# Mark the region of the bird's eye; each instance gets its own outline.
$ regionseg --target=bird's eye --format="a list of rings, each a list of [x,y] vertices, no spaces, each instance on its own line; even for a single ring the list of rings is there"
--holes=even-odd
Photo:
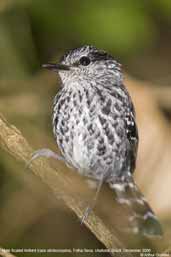
[[[84,66],[86,66],[90,64],[90,59],[88,57],[84,56],[80,58],[80,64]]]

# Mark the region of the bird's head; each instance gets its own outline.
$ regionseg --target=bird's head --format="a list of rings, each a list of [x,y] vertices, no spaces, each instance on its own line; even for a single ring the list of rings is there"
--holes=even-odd
[[[64,55],[58,63],[54,63],[44,64],[43,67],[58,72],[64,85],[76,81],[76,82],[83,81],[95,81],[111,79],[113,80],[113,83],[121,83],[122,81],[121,65],[115,61],[113,57],[106,52],[102,50],[100,50],[93,46],[86,45],[72,50],[71,50]]]

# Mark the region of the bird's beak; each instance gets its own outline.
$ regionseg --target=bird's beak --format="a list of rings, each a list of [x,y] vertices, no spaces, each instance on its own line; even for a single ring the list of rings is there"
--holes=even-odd
[[[59,71],[62,70],[68,70],[71,68],[67,65],[61,64],[49,63],[47,64],[43,64],[42,67],[50,70],[58,71],[59,69]]]

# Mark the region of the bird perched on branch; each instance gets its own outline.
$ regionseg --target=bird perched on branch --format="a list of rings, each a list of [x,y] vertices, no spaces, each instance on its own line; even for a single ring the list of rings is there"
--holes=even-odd
[[[135,112],[133,104],[129,94],[123,84],[123,78],[120,64],[116,62],[110,54],[93,46],[87,45],[70,51],[63,56],[59,63],[42,65],[48,69],[53,70],[58,73],[61,79],[61,87],[54,100],[53,111],[53,132],[63,157],[58,156],[57,154],[48,149],[37,150],[33,155],[32,160],[40,156],[53,157],[59,159],[64,159],[66,163],[75,168],[82,175],[97,181],[98,185],[95,200],[103,183],[108,183],[109,187],[113,190],[115,199],[124,208],[129,210],[129,214],[128,218],[130,226],[129,228],[132,233],[150,236],[158,236],[162,234],[162,230],[157,218],[135,183],[133,177],[133,173],[135,169],[138,145],[138,133],[135,118]],[[86,218],[90,210],[88,207],[84,218]]]

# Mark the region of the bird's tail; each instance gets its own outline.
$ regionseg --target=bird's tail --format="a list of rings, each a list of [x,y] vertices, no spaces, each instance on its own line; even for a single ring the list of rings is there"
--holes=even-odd
[[[121,205],[128,215],[128,217],[129,221],[128,221],[131,231],[135,234],[154,237],[157,236],[162,236],[163,232],[160,224],[156,216],[149,205],[144,197],[133,180],[129,181],[123,181],[123,180],[116,183],[112,182],[108,182],[110,187],[115,193],[116,200],[119,205]]]

